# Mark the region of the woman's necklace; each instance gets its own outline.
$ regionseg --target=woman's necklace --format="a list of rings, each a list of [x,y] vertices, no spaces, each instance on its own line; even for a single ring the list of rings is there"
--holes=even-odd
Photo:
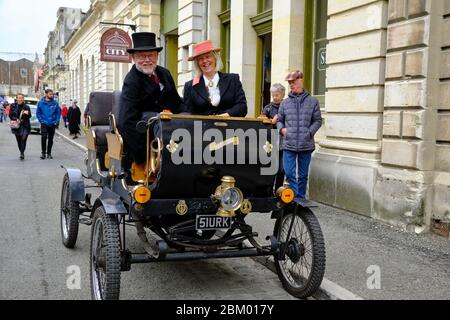
[[[212,88],[213,86],[214,88],[214,81],[210,80],[209,79],[208,87]]]

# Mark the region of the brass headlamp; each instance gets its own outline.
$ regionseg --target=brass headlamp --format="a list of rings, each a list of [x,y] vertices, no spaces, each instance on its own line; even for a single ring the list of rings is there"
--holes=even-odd
[[[224,176],[222,179],[222,184],[217,188],[213,197],[221,203],[221,206],[216,214],[223,217],[235,217],[236,213],[241,207],[244,200],[243,194],[241,190],[235,187],[236,179],[230,176]]]

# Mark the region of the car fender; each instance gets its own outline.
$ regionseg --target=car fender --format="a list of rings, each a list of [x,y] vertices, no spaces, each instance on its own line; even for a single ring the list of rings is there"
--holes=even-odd
[[[85,190],[84,179],[82,175],[81,170],[72,168],[66,168],[62,166],[66,171],[69,177],[70,184],[71,196],[72,201],[76,201],[80,202],[85,201]]]
[[[104,187],[100,196],[95,202],[94,207],[93,214],[100,205],[104,208],[106,215],[124,215],[128,214],[128,210],[125,207],[119,196],[108,188]]]

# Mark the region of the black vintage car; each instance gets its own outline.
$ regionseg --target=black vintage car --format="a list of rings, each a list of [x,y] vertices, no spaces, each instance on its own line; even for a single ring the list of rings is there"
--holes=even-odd
[[[218,258],[273,256],[278,275],[285,289],[295,297],[304,298],[311,296],[321,285],[325,269],[325,247],[320,225],[307,202],[296,202],[292,191],[286,184],[276,189],[274,185],[277,172],[278,138],[268,118],[249,119],[177,115],[165,112],[139,123],[137,129],[147,133],[148,164],[144,169],[130,162],[116,125],[119,109],[120,93],[92,92],[90,96],[90,113],[87,137],[88,152],[85,173],[78,169],[66,168],[61,195],[61,231],[63,244],[68,248],[74,248],[80,223],[92,226],[90,256],[91,291],[93,299],[119,299],[121,271],[131,271],[131,264],[167,261],[181,261]],[[257,234],[246,221],[247,215],[256,214],[270,214],[275,223],[273,234],[267,236],[267,243],[257,243]],[[142,252],[130,252],[126,245],[125,225],[134,225],[142,247]],[[101,195],[93,200],[88,188],[101,188]],[[96,185],[85,185],[86,179]]]

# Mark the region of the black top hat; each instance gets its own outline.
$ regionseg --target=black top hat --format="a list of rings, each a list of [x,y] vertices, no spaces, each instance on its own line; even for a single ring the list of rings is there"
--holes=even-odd
[[[139,32],[137,33],[133,33],[132,36],[134,47],[127,50],[128,53],[133,53],[139,51],[156,51],[160,52],[164,49],[161,47],[156,47],[156,36],[154,33],[148,32]]]

